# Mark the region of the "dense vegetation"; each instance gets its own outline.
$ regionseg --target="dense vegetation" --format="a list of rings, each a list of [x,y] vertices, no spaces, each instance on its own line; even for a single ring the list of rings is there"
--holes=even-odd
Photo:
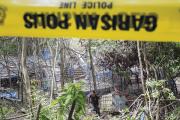
[[[87,91],[96,90],[102,92],[102,89],[99,84],[103,84],[108,83],[109,87],[112,90],[116,82],[116,80],[112,78],[102,82],[97,80],[97,75],[102,71],[111,71],[114,75],[118,75],[124,78],[127,86],[132,84],[130,80],[133,75],[136,76],[138,84],[140,84],[140,92],[127,108],[121,111],[122,112],[114,117],[109,114],[111,120],[116,119],[133,120],[137,119],[158,120],[178,120],[180,115],[179,108],[180,110],[179,96],[175,79],[180,78],[180,43],[147,42],[133,41],[119,41],[97,40],[61,39],[26,38],[8,37],[0,37],[0,68],[1,73],[0,90],[1,94],[0,107],[0,119],[5,120],[13,119],[48,120],[83,120],[104,119],[102,118],[97,118],[96,115],[87,115],[88,108],[86,95]],[[76,71],[72,72],[72,68],[81,69],[83,75],[75,75]],[[7,97],[7,93],[12,93],[17,92],[16,97]],[[139,70],[133,71],[131,68],[136,68]],[[80,80],[84,82],[76,82]]]

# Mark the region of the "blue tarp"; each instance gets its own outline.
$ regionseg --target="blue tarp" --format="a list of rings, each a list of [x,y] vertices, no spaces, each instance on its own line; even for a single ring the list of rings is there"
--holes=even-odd
[[[43,60],[47,60],[51,59],[51,55],[49,49],[45,48],[44,50],[43,48],[42,54],[42,58]]]
[[[19,98],[17,96],[17,92],[13,91],[9,92],[0,92],[0,98]]]
[[[106,78],[111,79],[112,77],[112,71],[108,70],[106,71],[102,71],[97,73],[96,78],[98,80],[100,80]]]

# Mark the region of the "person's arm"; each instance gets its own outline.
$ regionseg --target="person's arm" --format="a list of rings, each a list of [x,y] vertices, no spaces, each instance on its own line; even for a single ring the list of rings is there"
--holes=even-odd
[[[91,95],[89,95],[88,98],[88,104],[92,103],[91,102]]]

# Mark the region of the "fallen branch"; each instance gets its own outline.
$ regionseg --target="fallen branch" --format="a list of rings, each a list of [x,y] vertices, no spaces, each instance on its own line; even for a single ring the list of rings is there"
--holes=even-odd
[[[24,114],[22,115],[9,118],[4,119],[6,120],[11,120],[19,118],[25,117],[31,114],[29,114],[28,112],[28,114]]]
[[[171,103],[160,108],[160,110],[161,110],[177,102],[175,101]]]
[[[138,96],[134,102],[130,105],[129,109],[138,101],[141,96],[143,96],[143,94],[142,94]]]

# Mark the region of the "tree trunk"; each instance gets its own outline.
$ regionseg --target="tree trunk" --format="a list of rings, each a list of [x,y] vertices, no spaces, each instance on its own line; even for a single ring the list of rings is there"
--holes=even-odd
[[[147,59],[146,52],[146,44],[144,42],[143,47],[143,53],[145,66],[146,67],[147,79],[149,79],[149,72]]]
[[[8,74],[9,86],[9,88],[12,88],[11,73],[9,65],[8,55],[7,53],[4,57],[5,61],[4,59],[6,65],[6,69]]]
[[[10,70],[8,56],[8,52],[6,51],[3,52],[3,57],[5,64],[6,69],[8,74],[9,88],[13,87],[12,86],[11,81],[11,77],[10,73],[11,75]],[[5,43],[7,42],[6,41],[2,42],[4,43],[3,46],[5,48],[9,45]]]
[[[140,76],[142,84],[143,91],[144,95],[146,90],[145,89],[144,79],[143,72],[142,60],[141,57],[140,47],[139,43],[140,45],[139,41],[137,41],[137,45],[138,55],[139,62],[140,72]]]
[[[54,97],[53,98],[54,94],[54,91],[57,90],[55,84],[56,83],[55,76],[55,69],[56,61],[57,53],[58,45],[57,41],[55,42],[56,46],[54,47],[53,45],[53,49],[50,45],[49,42],[50,42],[52,41],[48,41],[48,46],[51,54],[52,56],[51,62],[52,66],[51,69],[52,75],[52,79],[54,80],[51,80],[51,84],[50,99],[50,104],[51,102]]]
[[[42,106],[43,105],[39,104],[37,113],[36,118],[36,120],[39,120],[39,118]]]
[[[89,84],[89,91],[93,90],[92,89],[92,85],[91,80],[90,78],[91,74],[89,71],[89,64],[90,64],[88,56],[89,54],[89,48],[86,47],[85,50],[86,50],[85,54],[86,52],[86,79],[88,80]]]
[[[60,77],[61,85],[61,90],[65,89],[64,88],[65,75],[64,68],[64,43],[65,42],[61,41],[60,46],[60,71],[61,79]]]
[[[25,97],[27,104],[28,102],[28,107],[30,108],[31,114],[32,112],[32,106],[31,91],[30,82],[27,70],[26,60],[27,58],[27,40],[24,39],[26,38],[22,38],[22,44],[21,59],[21,69],[23,80],[23,84],[24,82],[26,96]]]
[[[145,70],[146,68],[147,79],[148,81],[150,76],[149,72],[148,63],[146,53],[146,43],[144,43],[143,46],[143,52],[145,67],[146,67]],[[148,107],[149,113],[151,120],[153,120],[151,109],[151,99],[148,88],[147,89],[147,97],[149,101],[148,102]]]
[[[19,81],[18,79],[19,89],[18,87],[19,91],[18,93],[19,95],[20,100],[21,98],[21,102],[23,105],[24,101],[23,88],[23,82],[22,78],[21,65],[21,57],[22,53],[21,55],[22,51],[21,53],[22,49],[22,46],[21,48],[22,44],[21,38],[20,40],[16,39],[18,40],[17,44],[18,48],[17,54],[18,52],[18,59],[19,57],[18,62],[18,77],[20,77]]]
[[[90,63],[92,75],[94,87],[94,90],[97,90],[96,79],[95,75],[95,71],[94,67],[92,54],[91,49],[91,41],[90,39],[88,45],[89,49],[89,53]]]
[[[156,120],[159,120],[159,117],[160,108],[159,104],[160,106],[159,101],[159,97],[157,100],[157,107],[156,116]]]
[[[143,68],[141,55],[140,48],[140,43],[141,42],[137,41],[137,46],[138,56],[139,62],[140,72],[140,76],[142,85],[143,93],[145,96],[145,101],[146,105],[148,105],[147,102],[146,93],[146,89],[144,81]]]
[[[72,104],[71,109],[69,113],[68,120],[74,120],[72,118],[74,111],[76,103],[75,99]]]

